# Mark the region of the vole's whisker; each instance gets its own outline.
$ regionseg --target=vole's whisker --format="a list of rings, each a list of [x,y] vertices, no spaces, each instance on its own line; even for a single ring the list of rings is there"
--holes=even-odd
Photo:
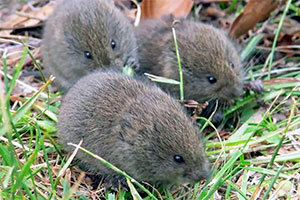
[[[130,55],[131,53],[137,50],[138,50],[139,46],[136,46],[136,47],[130,50],[128,54]]]
[[[244,68],[247,73],[251,68],[251,67],[256,65],[260,60],[261,57],[262,59],[263,55],[261,53],[260,49],[259,51],[256,51],[254,55],[249,59],[251,61],[247,62],[247,63]],[[259,55],[258,57],[256,56]]]

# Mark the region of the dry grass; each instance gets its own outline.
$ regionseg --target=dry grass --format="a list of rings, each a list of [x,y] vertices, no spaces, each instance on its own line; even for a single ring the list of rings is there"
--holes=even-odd
[[[239,39],[239,43],[244,47],[243,55],[246,65],[246,81],[262,79],[266,90],[261,94],[247,92],[230,107],[224,108],[225,120],[220,126],[215,128],[207,127],[204,132],[207,150],[207,154],[214,165],[212,175],[210,179],[192,186],[180,186],[169,191],[161,188],[157,190],[146,184],[142,184],[158,199],[299,199],[300,193],[300,113],[299,109],[300,99],[300,73],[299,44],[295,34],[290,33],[291,23],[299,35],[300,25],[294,19],[299,19],[299,2],[291,1],[287,15],[283,16],[284,5],[245,36]],[[28,37],[22,31],[0,30],[1,75],[0,84],[1,121],[0,126],[0,197],[4,199],[109,199],[129,199],[136,198],[151,199],[150,195],[139,189],[135,191],[136,185],[132,186],[130,191],[114,191],[104,189],[103,184],[93,189],[92,175],[84,173],[71,163],[72,157],[63,157],[60,153],[60,148],[55,142],[57,114],[61,98],[60,93],[54,93],[47,89],[52,80],[44,82],[36,79],[32,76],[19,76],[37,70],[40,64],[40,35],[31,30]],[[46,19],[53,8],[53,4],[47,4],[40,0],[34,3],[16,4],[11,4],[12,9],[18,9],[17,14],[5,14],[7,7],[0,9],[0,17],[5,18],[0,27],[32,26],[38,24]],[[238,2],[233,10],[227,3],[208,4],[200,12],[200,18],[209,21],[232,22],[232,16],[244,6],[244,2]],[[219,10],[214,17],[205,13],[210,7]],[[280,34],[274,37],[278,27],[282,28]],[[220,7],[231,11],[226,14]],[[275,37],[276,46],[272,46]],[[225,16],[217,15],[224,12]],[[298,5],[298,18],[296,13]],[[278,23],[282,18],[282,24]]]

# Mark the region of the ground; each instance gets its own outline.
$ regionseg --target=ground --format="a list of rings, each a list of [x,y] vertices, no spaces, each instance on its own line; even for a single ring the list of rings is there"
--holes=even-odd
[[[144,183],[145,188],[141,189],[135,184],[129,184],[130,191],[105,189],[101,183],[97,187],[93,187],[92,174],[83,172],[70,162],[74,158],[62,153],[55,140],[58,108],[61,103],[61,94],[51,84],[51,80],[42,81],[37,74],[43,65],[40,52],[41,34],[41,27],[55,6],[54,1],[37,0],[23,1],[3,1],[0,5],[0,50],[1,58],[0,100],[1,104],[0,141],[0,197],[4,199],[71,199],[142,199],[293,199],[300,199],[300,114],[299,110],[300,82],[300,46],[299,1],[280,1],[272,11],[269,6],[261,5],[269,1],[265,0],[256,5],[254,0],[246,2],[242,1],[210,0],[196,1],[191,11],[181,11],[186,15],[206,23],[211,23],[229,33],[240,47],[245,69],[245,82],[254,81],[262,81],[265,90],[261,93],[246,90],[243,96],[224,108],[225,120],[216,127],[201,122],[208,157],[213,165],[211,177],[207,180],[192,186],[181,186],[167,190],[161,188],[155,189]],[[135,7],[129,4],[133,10],[127,10],[122,7],[127,15],[132,17]],[[247,16],[256,21],[253,27],[248,27],[252,22],[247,21]]]

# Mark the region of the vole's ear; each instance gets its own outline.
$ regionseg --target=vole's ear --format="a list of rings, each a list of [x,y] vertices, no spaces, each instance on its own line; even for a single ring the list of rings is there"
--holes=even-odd
[[[161,16],[161,20],[162,20],[168,24],[170,24],[171,25],[174,20],[175,19],[173,14],[165,14]]]
[[[133,146],[134,144],[134,140],[132,138],[134,137],[128,137],[128,134],[126,132],[118,131],[119,137],[118,135],[118,139],[119,139],[125,143],[126,143]]]
[[[120,10],[124,17],[125,17],[133,24],[135,19],[134,16],[135,16],[134,13],[135,13],[137,9],[137,5],[133,1],[125,0],[116,0],[112,1],[110,0],[110,2],[114,2],[113,6],[114,6]]]
[[[161,20],[166,23],[167,26],[169,27],[173,27],[177,28],[176,27],[181,25],[179,24],[183,24],[182,23],[184,19],[185,18],[174,18],[176,17],[172,14],[164,14],[163,16],[162,14]]]

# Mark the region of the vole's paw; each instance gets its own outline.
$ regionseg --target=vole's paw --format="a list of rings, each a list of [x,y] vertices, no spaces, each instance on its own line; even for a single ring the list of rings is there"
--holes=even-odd
[[[221,125],[219,124],[224,120],[224,116],[222,112],[221,111],[217,110],[212,117],[210,121],[213,125],[214,123],[214,127],[215,126]],[[212,112],[203,114],[201,114],[201,116],[206,118],[209,119],[209,118],[212,113]]]
[[[224,120],[224,116],[222,112],[218,110],[214,113],[214,114],[211,120],[212,123],[216,126],[217,126]]]
[[[138,70],[139,68],[139,64],[137,60],[133,57],[128,57],[128,59],[126,61],[126,65],[131,67],[135,70]]]
[[[109,188],[115,191],[118,191],[120,188],[125,191],[129,191],[129,188],[126,181],[126,178],[122,177],[124,176],[118,175],[113,175],[106,177],[104,180],[104,185],[105,189],[108,189]]]
[[[208,106],[205,107],[202,112],[201,115],[202,116],[208,119],[209,119],[212,114],[216,108],[216,102],[215,100],[211,100],[208,105]],[[217,126],[224,120],[224,116],[222,112],[221,112],[218,107],[216,111],[217,112],[215,112],[210,121],[216,126]]]
[[[31,72],[26,72],[20,75],[22,76],[19,77],[23,78],[24,77],[33,76],[38,79],[41,80],[42,80],[42,77],[41,72],[37,71],[29,71]],[[42,73],[46,74],[43,72],[42,72]]]
[[[263,92],[264,90],[264,86],[262,80],[254,80],[256,81],[251,81],[247,83],[244,84],[244,90],[248,91],[250,90],[254,91],[254,92],[259,94]]]

